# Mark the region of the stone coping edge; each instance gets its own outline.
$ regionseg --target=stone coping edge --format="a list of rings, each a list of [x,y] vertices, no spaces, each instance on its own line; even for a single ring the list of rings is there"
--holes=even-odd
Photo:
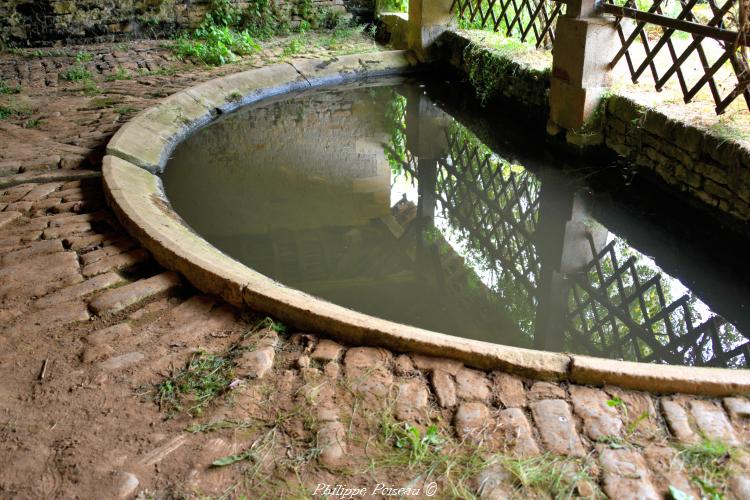
[[[227,256],[194,232],[171,208],[157,176],[175,145],[190,132],[207,123],[217,114],[230,111],[245,104],[292,90],[392,74],[401,74],[417,70],[417,60],[410,54],[401,50],[343,57],[329,61],[298,60],[223,77],[174,94],[156,106],[143,111],[120,129],[108,145],[102,168],[105,195],[114,212],[127,231],[147,249],[162,266],[180,273],[197,289],[220,297],[238,307],[247,306],[274,316],[300,329],[321,332],[339,341],[356,345],[380,346],[397,351],[457,359],[472,367],[487,370],[500,370],[531,378],[597,385],[608,384],[653,392],[688,392],[715,396],[750,392],[750,371],[643,364],[526,349],[461,338],[392,322],[347,309],[278,283]]]

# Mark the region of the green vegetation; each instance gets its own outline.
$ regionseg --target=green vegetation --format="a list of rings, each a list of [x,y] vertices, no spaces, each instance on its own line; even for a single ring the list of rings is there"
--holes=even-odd
[[[65,80],[73,82],[90,79],[92,78],[92,75],[86,68],[79,64],[75,64],[60,74],[60,77]]]
[[[241,9],[229,0],[212,0],[210,9],[199,26],[193,33],[180,36],[169,48],[179,57],[210,65],[221,65],[235,61],[240,57],[256,52],[260,47],[256,40],[266,40],[274,36],[298,34],[291,38],[283,51],[283,58],[302,52],[310,45],[310,39],[305,34],[310,30],[324,30],[331,33],[314,44],[334,50],[345,50],[342,46],[344,41],[363,31],[364,27],[350,26],[340,13],[325,7],[319,7],[311,0],[296,0],[280,6],[271,0],[252,0],[245,9]],[[301,18],[298,26],[292,27],[292,15]]]
[[[43,122],[43,120],[39,119],[29,119],[24,122],[23,127],[27,129],[35,129],[39,127]]]
[[[722,120],[709,128],[709,132],[716,137],[720,139],[720,145],[729,142],[736,142],[745,141],[750,142],[750,131],[741,129],[732,124]]]
[[[378,12],[391,12],[404,13],[408,12],[408,0],[378,0]]]
[[[678,445],[679,454],[692,480],[701,490],[704,498],[712,500],[719,500],[724,498],[724,494],[727,487],[727,480],[731,471],[730,462],[733,456],[742,451],[732,447],[723,442],[704,438],[700,443],[689,445]]]
[[[91,109],[102,109],[109,108],[119,103],[121,101],[117,98],[113,97],[103,97],[99,98],[91,99]]]
[[[190,36],[183,36],[178,39],[172,49],[180,58],[194,60],[209,65],[221,65],[238,60],[239,56],[248,55],[261,48],[246,31],[237,32],[226,26],[221,27],[212,25],[199,28]]]
[[[508,472],[509,471],[517,487],[525,495],[533,497],[535,493],[541,496],[557,499],[570,499],[578,496],[577,491],[581,484],[587,484],[594,493],[593,498],[604,496],[598,490],[597,481],[592,477],[591,464],[588,458],[580,459],[558,456],[550,454],[545,454],[526,459],[504,458],[499,460]]]
[[[111,81],[128,80],[132,79],[132,75],[126,69],[119,65],[116,70],[113,74],[107,76],[105,80],[107,81]]]
[[[468,44],[464,51],[464,59],[468,68],[468,74],[469,80],[481,104],[484,105],[501,91],[503,81],[515,72],[515,65],[507,53],[519,49],[522,44],[512,39],[507,39],[507,43],[499,48],[492,48],[474,43]]]
[[[442,480],[441,488],[442,496],[448,498],[477,498],[474,482],[479,474],[486,470],[495,471],[500,478],[510,476],[513,487],[526,498],[545,498],[566,499],[576,497],[577,488],[583,483],[587,483],[595,498],[602,496],[591,471],[592,461],[588,458],[563,457],[546,454],[526,459],[513,458],[502,453],[492,453],[482,445],[467,446],[466,441],[459,441],[443,433],[437,425],[431,425],[423,432],[408,424],[399,422],[393,417],[391,404],[379,414],[379,444],[371,466],[376,469],[401,468],[407,467],[414,471],[410,475],[418,477],[426,483],[437,480]]]
[[[120,106],[114,109],[114,110],[118,115],[123,116],[131,114],[137,111],[137,108],[130,106]]]
[[[270,329],[282,334],[285,330],[285,325],[266,318],[249,330],[241,335],[239,341],[233,344],[225,351],[218,353],[212,353],[201,351],[194,353],[183,368],[176,369],[172,368],[171,374],[155,387],[154,401],[159,405],[160,410],[165,411],[168,419],[183,412],[193,417],[201,415],[205,409],[239,383],[235,376],[236,358],[247,350],[252,350],[255,346],[244,341],[251,336],[264,329]]]
[[[29,116],[32,111],[28,105],[14,99],[10,101],[0,105],[0,120],[11,118],[21,118]]]
[[[4,81],[0,81],[0,94],[8,95],[12,94],[16,94],[20,93],[21,89],[21,85],[16,85],[15,87],[11,87],[7,85]]]
[[[75,57],[75,60],[77,64],[81,64],[92,61],[93,59],[93,55],[86,51],[78,51]]]
[[[234,379],[235,362],[231,353],[212,354],[204,351],[200,351],[192,355],[185,368],[173,370],[169,377],[158,385],[156,397],[160,410],[166,410],[168,418],[184,411],[193,416],[199,416],[217,398],[225,393]]]

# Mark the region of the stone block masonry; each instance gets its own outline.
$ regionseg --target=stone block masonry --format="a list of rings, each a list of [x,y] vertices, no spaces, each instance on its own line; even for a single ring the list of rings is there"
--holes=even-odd
[[[750,220],[750,148],[734,140],[714,135],[709,131],[672,118],[653,108],[646,107],[623,95],[610,95],[602,106],[604,111],[601,135],[606,146],[635,165],[653,172],[655,180],[664,182],[672,189],[686,194],[688,199],[719,214],[729,215],[726,221],[743,225]],[[492,99],[499,96],[522,109],[545,117],[549,115],[550,71],[543,68],[544,60],[525,62],[509,51],[501,51],[471,39],[467,32],[451,31],[443,34],[438,42],[440,59],[467,74],[480,99],[484,98],[487,108],[498,106]]]
[[[31,46],[44,46],[62,42],[110,41],[133,38],[151,38],[167,36],[179,31],[196,27],[210,8],[212,0],[0,0],[0,45]],[[346,10],[360,14],[374,11],[374,0],[275,0],[280,7],[288,7],[294,11],[311,6],[329,8],[333,10]],[[239,9],[247,9],[250,1],[232,0]]]
[[[728,139],[716,136],[685,123],[670,118],[656,110],[644,107],[623,96],[613,96],[607,101],[604,128],[605,145],[640,167],[644,167],[671,186],[690,195],[705,204],[744,222],[750,221],[750,149]]]

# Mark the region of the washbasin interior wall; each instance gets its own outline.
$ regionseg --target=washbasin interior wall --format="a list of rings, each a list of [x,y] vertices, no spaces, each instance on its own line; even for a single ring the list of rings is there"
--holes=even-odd
[[[731,248],[721,248],[715,223],[648,184],[626,166],[606,161],[593,164],[559,156],[504,113],[480,113],[456,91],[457,84],[440,79],[408,80],[392,78],[277,97],[224,116],[193,134],[177,147],[162,176],[170,204],[193,229],[226,254],[287,285],[361,312],[435,331],[503,344],[659,363],[747,367],[749,275],[741,255],[742,238],[728,239]]]

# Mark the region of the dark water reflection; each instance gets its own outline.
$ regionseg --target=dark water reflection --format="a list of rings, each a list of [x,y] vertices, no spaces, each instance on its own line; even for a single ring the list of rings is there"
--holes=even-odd
[[[311,92],[238,111],[197,132],[178,148],[163,175],[166,192],[175,209],[195,230],[228,255],[281,282],[352,309],[428,329],[489,342],[649,362],[746,367],[750,361],[749,340],[738,330],[747,320],[748,284],[741,275],[731,283],[715,283],[705,278],[706,294],[692,277],[712,274],[701,258],[670,256],[670,276],[654,260],[627,243],[629,235],[610,231],[606,226],[633,227],[639,243],[664,247],[665,236],[646,219],[599,203],[588,182],[589,170],[563,171],[555,160],[526,165],[488,148],[473,132],[439,107],[421,83],[381,81],[364,86]]]

